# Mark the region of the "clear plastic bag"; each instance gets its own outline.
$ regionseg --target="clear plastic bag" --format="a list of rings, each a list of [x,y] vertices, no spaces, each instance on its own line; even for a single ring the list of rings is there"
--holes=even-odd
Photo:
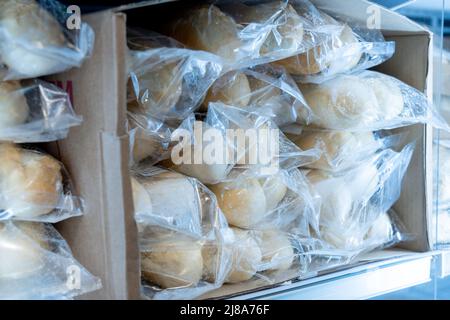
[[[434,168],[433,172],[434,174],[433,193],[435,196],[434,202],[438,209],[450,208],[450,142],[449,140],[442,140],[433,144],[433,152]]]
[[[21,83],[17,81],[0,82],[0,108],[1,112],[0,121],[0,141],[13,141],[18,143],[25,142],[47,142],[62,139],[66,137],[70,128],[81,124],[82,118],[75,114],[68,94],[61,89],[49,83],[39,80],[28,80]]]
[[[390,129],[418,123],[426,123],[440,129],[450,130],[450,128],[424,94],[410,86],[393,77],[373,71],[361,71],[350,75],[344,74],[319,84],[300,84],[298,85],[313,113],[313,118],[311,122],[311,127],[326,129],[349,131],[374,131],[382,129]]]
[[[314,149],[302,150],[284,136],[275,124],[269,119],[257,113],[217,102],[209,104],[208,112],[204,121],[194,121],[193,117],[187,118],[178,129],[173,132],[172,141],[177,142],[171,150],[171,159],[163,164],[172,169],[187,175],[194,177],[207,184],[213,184],[232,179],[228,176],[233,168],[239,170],[242,175],[245,170],[248,175],[258,176],[276,172],[279,168],[286,169],[294,168],[312,162],[320,157],[320,150]]]
[[[94,43],[94,33],[89,25],[80,21],[81,17],[68,13],[66,7],[57,1],[51,0],[39,1],[39,5],[35,0],[3,0],[0,4],[0,79],[8,80],[33,78],[62,72],[71,68],[80,66],[86,58],[90,56]]]
[[[11,219],[16,220],[35,221],[55,223],[76,216],[83,215],[83,202],[81,198],[73,195],[73,188],[69,176],[62,163],[58,161],[49,155],[35,151],[23,149],[17,145],[6,143],[0,145],[0,221]]]
[[[313,5],[308,0],[281,0],[255,4],[243,1],[217,1],[210,5],[199,5],[185,12],[166,27],[168,34],[189,47],[214,53],[222,57],[226,62],[225,67],[227,71],[239,69],[281,59],[305,52],[330,38],[331,35],[339,33],[343,26],[329,23]]]
[[[379,223],[381,227],[388,219],[379,217],[387,212],[400,196],[402,180],[410,161],[414,147],[412,143],[402,149],[402,151],[397,153],[390,149],[385,149],[370,157],[363,163],[352,169],[337,173],[332,173],[319,170],[312,170],[306,175],[313,186],[313,190],[321,196],[320,221],[320,233],[318,237],[322,239],[332,247],[339,250],[354,252],[366,250],[372,238],[379,238],[370,235],[370,228]]]
[[[352,21],[341,22],[336,20],[323,12],[320,13],[323,19],[340,29],[340,32],[331,34],[328,40],[302,54],[275,62],[275,63],[283,66],[295,77],[297,81],[305,83],[321,83],[341,73],[358,71],[371,68],[391,58],[395,51],[395,42],[391,41],[385,41],[381,31],[377,29],[369,29]]]
[[[220,58],[208,52],[190,50],[185,48],[174,40],[152,32],[144,31],[128,30],[128,44],[130,48],[128,60],[128,66],[130,77],[128,85],[128,98],[129,110],[133,111],[140,110],[159,120],[183,120],[198,107],[203,97],[211,85],[220,75],[222,71],[222,62]]]
[[[304,98],[293,79],[287,73],[284,68],[277,66],[272,66],[266,64],[227,73],[216,81],[209,90],[203,102],[201,110],[206,112],[209,102],[219,102],[255,112],[272,119],[276,125],[283,129],[283,127],[297,122],[299,118],[308,120],[311,116],[311,112]]]
[[[57,299],[69,299],[101,288],[101,280],[95,277],[75,260],[66,242],[50,224],[31,222],[18,222],[9,221],[0,223],[0,299],[28,299],[32,300]]]
[[[203,185],[195,179],[156,167],[142,167],[135,171],[132,177],[133,196],[135,209],[135,217],[138,225],[141,256],[142,290],[144,296],[151,299],[192,299],[221,286],[229,266],[230,257],[227,251],[222,249],[228,230],[227,223],[220,210],[213,194]]]

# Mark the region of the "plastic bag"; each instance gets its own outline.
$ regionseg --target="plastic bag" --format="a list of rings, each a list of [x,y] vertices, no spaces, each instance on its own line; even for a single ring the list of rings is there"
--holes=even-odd
[[[318,170],[311,170],[307,176],[313,186],[313,190],[321,196],[320,221],[320,233],[319,237],[336,249],[353,252],[367,249],[367,237],[371,227],[378,223],[386,225],[386,221],[378,221],[383,214],[387,212],[400,196],[402,180],[410,161],[414,147],[412,143],[402,149],[402,151],[397,153],[390,149],[383,150],[368,158],[367,161],[352,169],[334,173]]]
[[[74,67],[80,67],[84,60],[90,56],[94,43],[94,33],[90,26],[81,21],[81,17],[67,12],[66,7],[54,0],[39,1],[40,5],[35,0],[3,0],[0,4],[0,79],[6,80],[23,79],[38,77],[62,72]]]
[[[25,142],[44,142],[62,139],[66,137],[70,128],[81,124],[82,118],[74,113],[68,94],[61,89],[49,83],[39,80],[31,80],[21,82],[16,81],[0,82],[0,108],[1,112],[0,121],[0,140],[4,141]]]
[[[142,167],[134,172],[132,179],[133,196],[135,209],[135,217],[138,225],[141,256],[142,284],[142,292],[145,297],[153,299],[193,299],[220,286],[229,267],[230,258],[227,251],[223,250],[222,244],[227,234],[227,223],[218,207],[214,195],[203,185],[195,179],[173,172],[154,167]]]
[[[284,136],[275,124],[269,119],[257,113],[239,108],[218,103],[209,103],[208,113],[203,121],[197,121],[192,117],[186,119],[172,134],[172,141],[177,142],[172,149],[170,161],[165,161],[164,165],[174,170],[196,178],[207,184],[213,184],[232,179],[228,177],[232,169],[239,169],[242,174],[246,170],[248,175],[258,176],[276,172],[279,168],[286,169],[295,168],[320,158],[320,150],[313,149],[307,150],[302,150]]]
[[[313,113],[313,118],[311,122],[311,127],[336,130],[353,131],[375,131],[381,129],[390,129],[418,123],[426,123],[440,129],[450,130],[449,126],[441,117],[423,93],[393,77],[373,71],[363,71],[348,75],[340,75],[321,84],[300,84],[298,85]]]
[[[341,22],[336,20],[323,12],[320,12],[322,18],[330,24],[340,27],[339,33],[331,34],[328,40],[302,54],[275,62],[275,63],[283,66],[295,77],[297,81],[305,83],[321,83],[341,73],[358,71],[371,68],[391,58],[395,51],[395,42],[391,41],[385,41],[381,31],[377,29],[369,29],[352,21]]]
[[[433,145],[433,153],[434,167],[433,171],[434,175],[433,192],[435,196],[434,203],[437,208],[441,209],[450,208],[450,141],[446,140],[441,140],[437,143],[436,141]]]
[[[0,299],[69,299],[101,288],[101,281],[90,273],[75,260],[66,242],[50,224],[30,222],[18,222],[9,221],[0,223]],[[78,278],[71,279],[74,275]]]
[[[220,76],[222,69],[222,62],[220,58],[208,52],[188,50],[174,40],[152,32],[129,30],[128,41],[129,50],[128,66],[130,77],[128,85],[128,101],[131,111],[140,110],[155,118],[163,121],[176,119],[181,121],[197,108],[206,92],[213,82]]]
[[[266,65],[261,65],[250,68],[229,72],[217,80],[209,90],[203,102],[201,111],[206,111],[207,107],[210,102],[219,102],[255,112],[272,119],[276,125],[283,129],[284,126],[297,122],[299,118],[308,120],[311,116],[311,112],[304,98],[293,79],[287,73],[284,68],[276,66]]]
[[[18,220],[35,221],[56,223],[65,219],[83,214],[83,202],[81,198],[73,195],[73,189],[67,172],[62,164],[51,156],[35,151],[23,149],[13,144],[0,144],[0,221],[9,219]]]
[[[357,132],[335,131],[311,130],[305,130],[299,135],[288,134],[287,137],[303,150],[314,148],[322,150],[322,155],[318,160],[304,166],[313,169],[319,169],[329,171],[339,171],[352,168],[356,166],[381,149],[384,149],[399,144],[402,135],[385,135],[380,132]]]
[[[342,27],[338,25],[329,23],[309,1],[303,0],[283,0],[254,4],[242,1],[219,1],[211,5],[200,5],[188,10],[168,25],[165,32],[187,46],[195,49],[209,51],[222,57],[226,61],[225,69],[229,71],[265,63],[292,56],[306,51],[329,39],[330,35],[339,33]]]

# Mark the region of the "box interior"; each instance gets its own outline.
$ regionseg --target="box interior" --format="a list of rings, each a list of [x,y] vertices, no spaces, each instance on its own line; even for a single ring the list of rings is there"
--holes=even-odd
[[[58,228],[69,243],[76,258],[94,274],[102,279],[104,288],[81,298],[112,299],[138,299],[140,286],[139,255],[137,244],[137,229],[134,221],[131,189],[128,170],[128,138],[126,132],[126,84],[127,78],[125,65],[126,45],[126,25],[139,26],[158,30],[162,20],[190,5],[192,1],[175,2],[147,1],[138,8],[132,5],[83,17],[96,31],[96,43],[92,58],[85,63],[84,67],[51,77],[63,85],[72,84],[75,110],[85,118],[82,126],[72,129],[68,138],[54,144],[50,149],[65,163],[73,178],[76,189],[86,202],[86,216],[59,223]],[[430,212],[431,200],[430,194],[431,175],[429,171],[431,160],[431,129],[421,124],[400,129],[409,133],[416,141],[416,148],[403,184],[402,195],[394,207],[412,238],[401,247],[411,251],[420,252],[430,250],[427,216]],[[387,39],[396,40],[397,51],[393,58],[376,69],[394,76],[431,96],[429,59],[430,33],[402,16],[381,8],[381,24]],[[346,13],[361,17],[371,3],[356,0],[324,1],[312,1],[324,8],[341,14]],[[234,295],[238,292],[255,290],[259,280],[253,280],[237,285],[226,285],[208,296]],[[276,283],[291,279],[294,275],[286,273]]]

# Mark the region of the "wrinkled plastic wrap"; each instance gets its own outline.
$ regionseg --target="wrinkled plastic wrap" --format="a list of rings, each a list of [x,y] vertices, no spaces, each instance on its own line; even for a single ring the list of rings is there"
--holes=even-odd
[[[0,79],[9,80],[33,78],[62,72],[71,68],[80,66],[86,58],[90,56],[94,43],[94,33],[89,25],[81,21],[81,17],[67,12],[66,7],[54,0],[39,1],[40,5],[34,0],[3,0],[0,4]]]
[[[62,139],[66,137],[70,128],[81,124],[82,118],[74,113],[69,95],[61,89],[49,83],[39,80],[29,80],[21,82],[15,81],[0,82],[0,141],[29,142],[44,142]]]
[[[229,72],[217,80],[209,90],[203,102],[201,110],[206,112],[209,102],[220,102],[255,112],[272,119],[275,124],[281,128],[291,124],[295,123],[300,119],[308,120],[311,116],[311,111],[306,102],[297,85],[284,68],[277,66],[272,66],[267,64],[245,69]]]
[[[132,174],[132,182],[135,216],[138,226],[141,257],[142,291],[144,296],[153,299],[192,299],[199,296],[220,286],[229,270],[230,259],[229,252],[222,249],[228,232],[227,222],[218,208],[216,198],[207,188],[195,179],[156,167],[141,167]]]
[[[327,21],[322,15],[309,1],[303,0],[269,1],[265,3],[252,4],[239,1],[218,1],[211,5],[200,5],[186,11],[167,26],[167,33],[190,48],[212,52],[222,57],[226,61],[225,69],[229,71],[265,63],[281,59],[305,52],[330,39],[331,35],[340,33],[342,26]]]
[[[195,117],[188,117],[172,135],[172,141],[177,142],[171,150],[171,160],[164,162],[164,165],[184,174],[194,177],[206,184],[214,184],[222,181],[233,180],[236,175],[229,176],[233,168],[241,175],[255,176],[277,171],[279,168],[286,169],[294,168],[312,162],[320,157],[320,150],[314,149],[302,150],[284,136],[275,124],[268,118],[254,112],[216,102],[209,104],[208,112],[203,121],[195,121]]]
[[[152,32],[139,30],[129,30],[128,39],[129,52],[128,65],[130,78],[128,84],[128,106],[130,111],[139,110],[161,121],[180,120],[184,119],[198,107],[203,97],[211,85],[220,75],[222,71],[222,62],[220,58],[208,52],[188,50],[174,40]]]
[[[83,202],[81,198],[74,195],[73,190],[69,176],[62,163],[58,161],[49,155],[36,151],[24,149],[14,144],[5,143],[0,145],[0,221],[11,219],[16,220],[48,222],[55,223],[76,216],[83,215]]]
[[[297,81],[305,83],[320,83],[329,79],[341,73],[352,72],[368,69],[381,63],[391,58],[395,51],[395,42],[391,41],[385,41],[383,36],[380,30],[375,28],[369,29],[365,26],[359,25],[352,21],[339,22],[325,13],[320,11],[321,17],[330,24],[335,26],[340,29],[338,33],[330,33],[328,39],[322,42],[317,46],[301,54],[275,62],[275,63],[283,66],[295,77]]]
[[[70,299],[76,296],[100,289],[102,281],[92,275],[74,259],[66,242],[50,224],[30,222],[18,222],[9,221],[0,223],[0,299],[31,299],[35,300],[48,299]]]
[[[311,126],[317,128],[350,131],[375,131],[381,129],[390,129],[418,123],[426,123],[440,129],[449,130],[449,127],[423,93],[393,77],[373,71],[362,71],[350,75],[344,74],[319,84],[299,84],[299,87],[312,111],[313,115]]]
[[[335,249],[351,252],[365,251],[381,246],[379,238],[388,239],[393,238],[384,235],[394,234],[389,227],[392,223],[385,214],[398,199],[401,191],[402,180],[410,161],[414,147],[413,143],[409,144],[400,152],[396,152],[390,149],[385,149],[370,157],[363,163],[354,168],[340,172],[332,173],[320,170],[312,170],[308,172],[307,176],[312,185],[314,191],[321,197],[320,220],[320,233],[319,237]],[[374,230],[372,235],[370,229]]]

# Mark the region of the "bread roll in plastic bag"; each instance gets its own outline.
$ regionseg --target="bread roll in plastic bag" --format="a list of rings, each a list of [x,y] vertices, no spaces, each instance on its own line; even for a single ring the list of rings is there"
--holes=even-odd
[[[29,80],[21,82],[15,81],[0,82],[0,141],[29,142],[44,142],[62,139],[66,137],[70,128],[81,124],[82,118],[75,114],[68,94],[61,89],[49,83],[39,80]]]
[[[169,35],[193,49],[209,51],[222,57],[225,61],[225,69],[228,71],[261,64],[280,59],[304,52],[327,40],[331,34],[340,32],[341,27],[330,23],[321,17],[318,11],[308,0],[276,0],[256,4],[243,1],[218,1],[213,4],[200,5],[187,10],[167,26],[166,31]]]
[[[325,13],[320,11],[320,16],[331,25],[335,26],[340,32],[330,34],[328,40],[322,42],[317,46],[301,54],[275,62],[277,64],[284,66],[298,81],[303,82],[320,83],[341,73],[358,71],[371,68],[391,58],[395,51],[395,42],[391,41],[385,41],[381,31],[377,29],[369,29],[352,21],[343,22],[337,21]]]
[[[83,215],[83,202],[81,198],[74,195],[74,190],[67,172],[62,164],[51,156],[37,151],[24,149],[17,145],[6,143],[2,143],[0,149],[0,221],[9,219],[18,220],[35,221],[55,223],[76,216]]]
[[[280,170],[276,173],[263,176],[238,176],[233,180],[212,185],[208,185],[210,189],[216,196],[219,206],[230,225],[241,228],[262,230],[276,228],[283,230],[295,228],[297,234],[308,236],[311,228],[317,229],[319,220],[319,207],[317,198],[309,192],[310,186],[304,175],[298,169],[294,168],[289,170]]]
[[[267,64],[245,69],[229,72],[217,80],[209,90],[203,102],[201,110],[205,111],[210,102],[221,102],[227,105],[231,105],[255,112],[272,119],[274,123],[282,129],[285,126],[298,122],[299,119],[308,119],[311,115],[311,111],[308,106],[296,83],[282,67],[267,65]]]
[[[80,13],[67,11],[66,7],[57,1],[53,0],[40,1],[30,0],[3,0],[0,4],[0,79],[9,80],[33,78],[62,72],[75,67],[80,67],[84,60],[90,56],[94,43],[94,33],[89,25],[81,21]]]
[[[40,300],[55,299],[70,299],[76,296],[100,289],[101,281],[93,275],[75,260],[67,243],[50,224],[31,222],[19,222],[8,221],[0,223],[0,299]]]
[[[174,40],[149,31],[143,31],[129,30],[128,41],[129,50],[128,65],[130,78],[128,85],[128,96],[129,110],[141,110],[159,120],[182,120],[197,108],[210,86],[220,75],[222,71],[222,62],[219,57],[207,52],[186,49]]]
[[[449,130],[449,126],[441,117],[435,108],[423,93],[393,77],[374,71],[362,71],[351,74],[343,74],[319,84],[299,84],[299,87],[312,111],[313,115],[311,126],[318,128],[351,131],[373,131],[381,129],[390,129],[418,123],[426,123],[437,128]]]
[[[313,186],[313,190],[318,193],[321,199],[320,218],[320,238],[336,249],[350,251],[358,251],[366,249],[368,245],[366,238],[370,228],[381,215],[387,212],[400,196],[402,180],[410,161],[414,147],[413,144],[409,144],[400,152],[396,152],[390,149],[385,149],[370,157],[363,163],[352,169],[332,173],[320,170],[311,170],[307,176]]]
[[[320,150],[314,149],[302,150],[284,136],[272,120],[255,112],[217,102],[209,104],[208,112],[204,120],[194,122],[189,117],[172,135],[172,140],[178,142],[171,150],[171,162],[164,164],[172,169],[187,175],[194,177],[207,184],[213,184],[223,181],[230,180],[228,176],[232,169],[239,169],[242,174],[245,170],[250,175],[259,175],[275,172],[280,168],[285,169],[294,168],[312,162],[320,157]]]
[[[203,185],[195,179],[156,167],[142,167],[135,171],[132,177],[132,182],[135,216],[138,225],[141,256],[142,284],[142,291],[145,297],[153,299],[192,299],[220,286],[229,268],[230,260],[228,251],[224,250],[222,244],[227,236],[228,225],[217,204],[215,196]],[[208,260],[209,268],[203,267]],[[213,262],[215,267],[210,267]]]

